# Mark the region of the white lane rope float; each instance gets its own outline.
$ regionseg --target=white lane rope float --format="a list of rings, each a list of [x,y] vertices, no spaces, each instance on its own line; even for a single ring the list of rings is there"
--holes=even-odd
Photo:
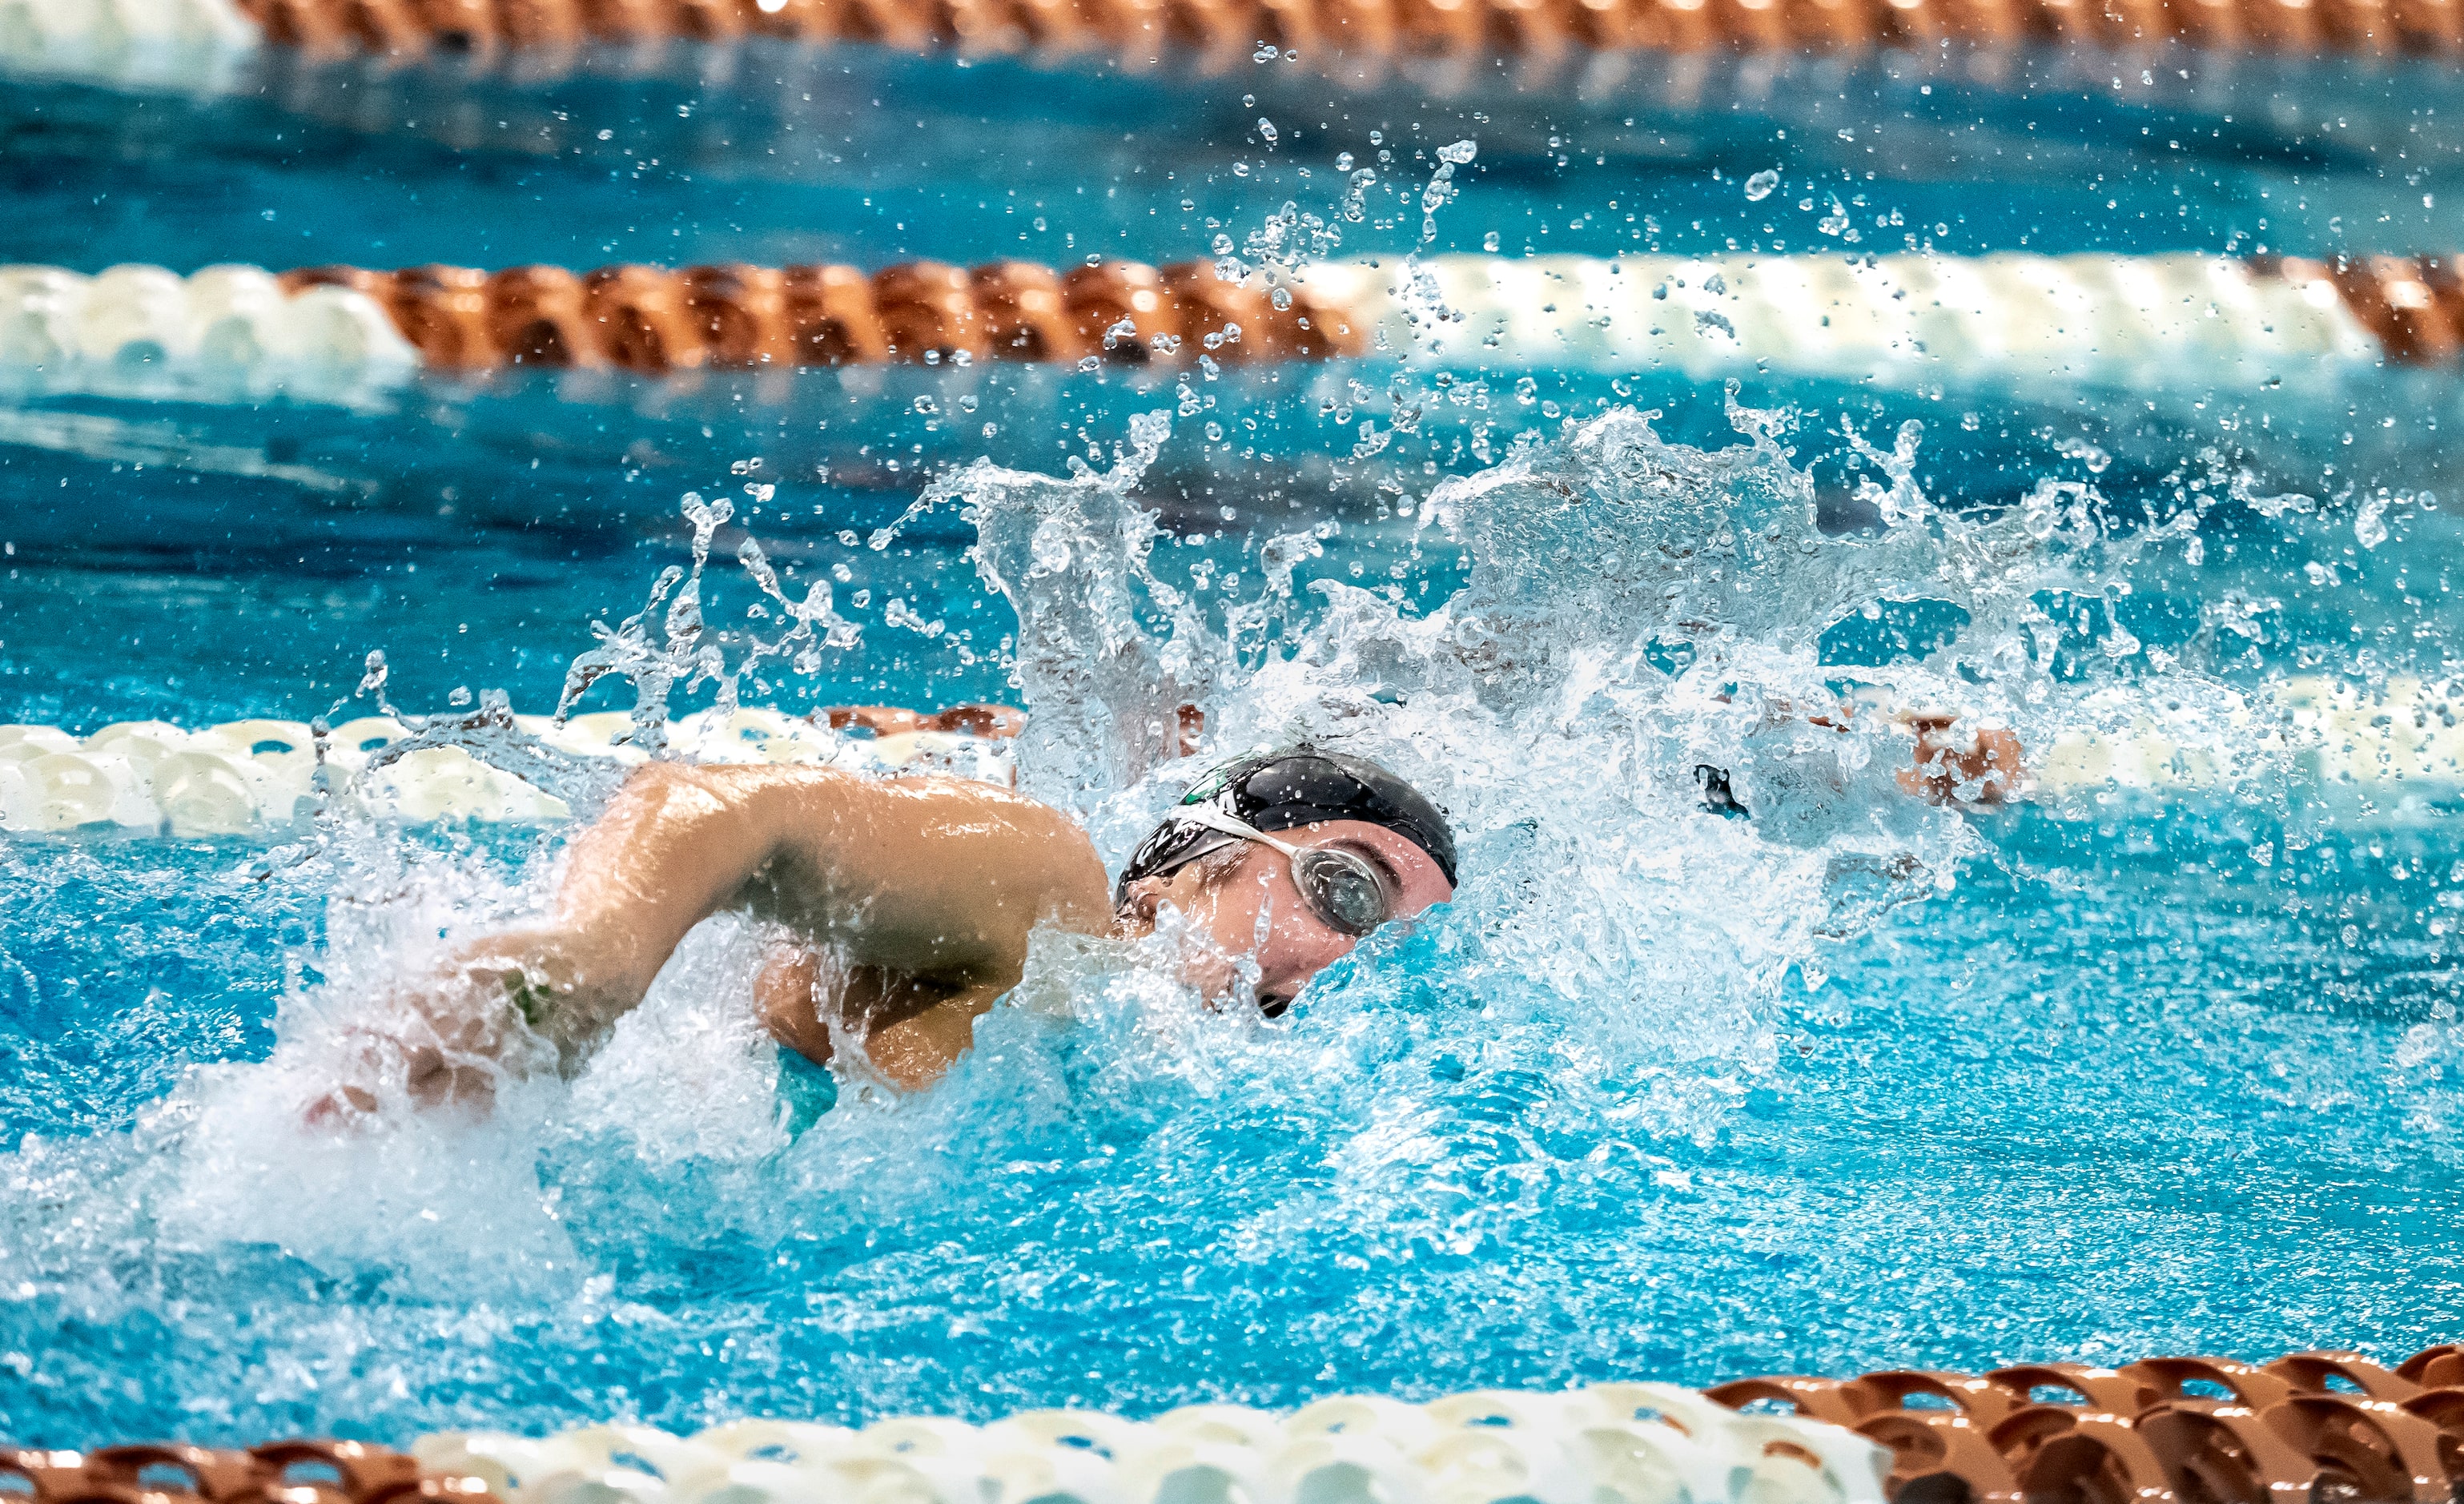
[[[1881,1504],[1890,1453],[1851,1430],[1791,1415],[1743,1415],[1673,1384],[1603,1383],[1562,1393],[1474,1391],[1416,1405],[1378,1396],[1331,1397],[1286,1415],[1226,1404],[1185,1406],[1143,1422],[1083,1409],[1026,1411],[980,1427],[942,1417],[891,1418],[858,1429],[778,1421],[737,1421],[684,1438],[644,1427],[588,1426],[537,1441],[491,1431],[425,1436],[410,1449],[428,1473],[480,1479],[506,1504],[1485,1504],[1508,1499],[1591,1504]]]
[[[419,370],[419,357],[380,306],[361,294],[327,286],[288,293],[272,275],[252,266],[211,266],[184,276],[155,266],[121,265],[90,276],[47,266],[0,265],[0,383],[40,389],[149,395],[201,383],[200,394],[252,398],[293,387],[302,396],[341,397],[401,384]]]
[[[254,834],[286,829],[330,798],[351,810],[413,823],[553,824],[569,818],[568,806],[555,794],[449,741],[427,745],[392,717],[369,717],[333,726],[322,743],[306,722],[246,719],[188,731],[164,721],[116,722],[82,738],[44,725],[0,725],[0,829],[19,833],[76,831],[160,831],[181,838]],[[707,710],[680,718],[665,730],[671,753],[699,763],[788,763],[874,771],[933,769],[1006,784],[1011,778],[1006,743],[958,733],[920,731],[857,737],[772,710],[744,708],[729,716]],[[627,741],[634,723],[626,712],[570,718],[515,717],[513,729],[567,757],[639,763],[649,755]]]
[[[393,717],[370,717],[335,726],[324,739],[321,784],[317,736],[305,722],[245,719],[188,731],[163,721],[118,722],[82,737],[47,725],[0,725],[0,830],[18,835],[164,834],[187,838],[276,835],[327,806],[407,823],[558,824],[571,815],[557,794],[453,742],[418,739]],[[2299,776],[2323,790],[2360,790],[2382,801],[2464,789],[2464,683],[2391,677],[2375,692],[2349,681],[2306,676],[2283,681],[2267,697],[2238,697],[2224,716],[2236,756],[2218,756],[2211,709],[2163,706],[2117,690],[2085,703],[2095,726],[2062,732],[2028,755],[2034,787],[2059,807],[2089,808],[2130,798],[2233,794],[2244,779],[2238,768],[2283,754]],[[670,752],[692,762],[827,764],[869,773],[935,770],[1007,785],[1013,778],[1010,742],[949,731],[857,736],[765,708],[694,712],[666,728]],[[512,717],[515,730],[569,758],[638,763],[648,755],[628,742],[630,717],[615,712],[571,718]]]
[[[1437,257],[1419,264],[1331,263],[1308,267],[1294,279],[1317,300],[1346,308],[1374,327],[1376,344],[1417,363],[1441,366],[1570,367],[1609,372],[1673,370],[1702,378],[1756,370],[1899,386],[1977,379],[2128,388],[2199,381],[2239,386],[2337,366],[2370,366],[2398,354],[2355,313],[2343,283],[2324,266],[2188,254],[1829,255]]]
[[[2464,295],[2437,259],[2379,258],[2341,265],[2185,255],[1908,255],[1470,256],[1307,265],[1288,278],[1307,299],[1370,332],[1371,355],[1428,367],[1677,372],[1703,379],[1754,371],[1904,387],[1979,381],[2136,390],[2198,384],[2249,390],[2391,363],[2443,361],[2464,347]],[[91,276],[46,266],[0,266],[0,387],[37,391],[121,391],[170,381],[248,399],[280,389],[304,398],[375,390],[446,365],[424,359],[415,340],[444,338],[433,318],[403,329],[380,299],[348,285],[306,285],[250,267],[215,266],[184,276],[155,266],[119,266]],[[451,297],[492,299],[502,276]],[[1157,358],[1194,359],[1186,347]]]
[[[231,87],[262,41],[260,30],[227,0],[0,0],[0,73],[203,93],[218,92]]]

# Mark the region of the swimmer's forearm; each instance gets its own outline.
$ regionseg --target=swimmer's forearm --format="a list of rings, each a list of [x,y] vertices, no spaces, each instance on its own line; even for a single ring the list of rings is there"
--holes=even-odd
[[[537,1040],[545,1039],[568,1068],[640,1001],[684,935],[702,918],[736,898],[779,848],[778,812],[702,770],[657,763],[636,770],[597,820],[571,842],[561,886],[545,923],[491,936],[459,947],[446,963],[404,991],[405,1015],[355,1034],[336,1087],[306,1110],[310,1122],[332,1121],[376,1109],[386,1078],[398,1080],[420,1108],[463,1105],[484,1112],[493,1100],[499,1073],[524,1071],[536,1062]]]
[[[778,850],[781,832],[763,808],[694,767],[656,762],[635,770],[593,825],[572,841],[549,925],[487,947],[517,961],[526,975],[506,979],[526,1020],[553,1035],[596,1034],[637,1005],[691,927],[734,900]],[[544,1005],[559,1014],[552,1028],[539,1014]]]

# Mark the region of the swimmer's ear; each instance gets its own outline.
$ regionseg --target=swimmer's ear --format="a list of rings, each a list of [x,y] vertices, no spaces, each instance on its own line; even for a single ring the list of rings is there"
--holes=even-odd
[[[1136,880],[1125,889],[1115,911],[1120,918],[1150,925],[1155,923],[1167,884],[1163,877],[1149,876]]]
[[[1161,908],[1172,902],[1186,910],[1212,883],[1210,864],[1203,858],[1176,869],[1170,874],[1146,876],[1128,885],[1115,911],[1121,919],[1151,926],[1156,922]]]

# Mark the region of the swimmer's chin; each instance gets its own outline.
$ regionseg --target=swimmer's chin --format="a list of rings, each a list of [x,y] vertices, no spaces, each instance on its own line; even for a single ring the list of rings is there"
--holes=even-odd
[[[1269,992],[1256,981],[1256,968],[1195,937],[1182,937],[1182,950],[1174,968],[1181,984],[1199,995],[1208,1008],[1223,1012],[1246,1005],[1266,1007]]]
[[[1281,1016],[1297,999],[1297,989],[1259,983],[1254,968],[1210,957],[1184,960],[1173,969],[1177,979],[1208,1011],[1236,1014],[1253,1009],[1268,1017]]]

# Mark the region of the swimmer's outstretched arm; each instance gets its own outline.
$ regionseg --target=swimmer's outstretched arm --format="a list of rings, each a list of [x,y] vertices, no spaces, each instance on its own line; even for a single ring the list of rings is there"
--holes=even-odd
[[[1900,719],[1914,732],[1916,742],[1914,763],[1898,771],[1895,779],[1903,790],[1933,803],[1992,809],[2011,802],[2030,787],[2021,743],[2014,733],[2004,727],[1972,727],[1964,737],[1956,732],[1960,718],[1945,712],[1904,712]]]
[[[686,932],[715,911],[741,906],[841,952],[852,962],[953,990],[1005,989],[1022,974],[1029,931],[1044,920],[1092,933],[1108,927],[1111,909],[1102,865],[1085,834],[1062,812],[989,785],[941,777],[876,779],[828,769],[649,763],[636,770],[596,822],[571,843],[562,882],[546,922],[461,947],[448,968],[410,999],[417,1027],[377,1034],[368,1064],[399,1064],[416,1102],[485,1104],[495,1074],[490,1064],[519,1037],[517,1016],[571,1063],[639,1002]],[[311,1110],[311,1117],[375,1107],[376,1094],[349,1083]]]
[[[1959,729],[1964,718],[1949,712],[1923,709],[1898,712],[1892,722],[1914,734],[1914,761],[1897,771],[1895,781],[1903,791],[1931,803],[1975,809],[1998,808],[2024,795],[2033,787],[2018,737],[2008,728],[1970,724],[1964,735]],[[1781,699],[1772,703],[1779,712],[1802,715],[1807,723],[1844,733],[1855,724],[1857,706],[1844,700],[1835,709],[1802,712]]]

